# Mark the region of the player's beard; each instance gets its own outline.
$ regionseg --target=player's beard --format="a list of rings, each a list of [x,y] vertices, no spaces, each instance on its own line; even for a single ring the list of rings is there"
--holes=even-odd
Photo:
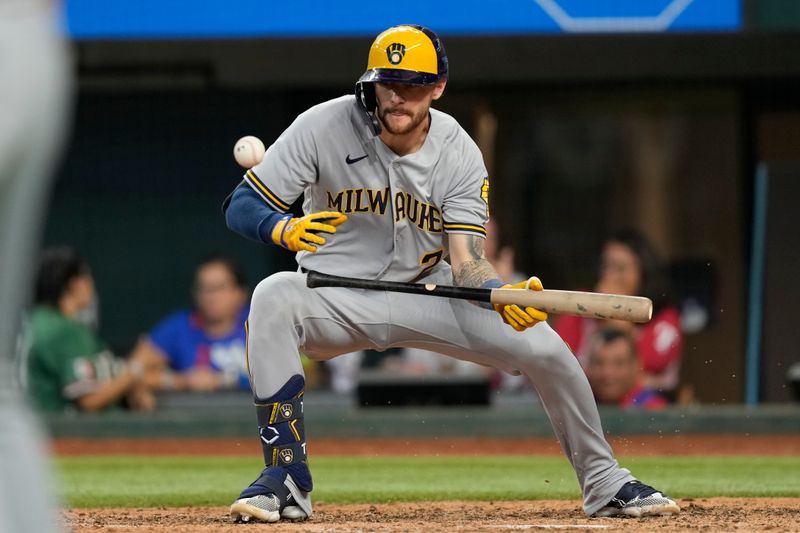
[[[382,125],[389,133],[395,135],[401,135],[406,134],[416,129],[426,118],[428,114],[428,109],[421,110],[416,114],[406,111],[401,110],[402,113],[410,117],[411,119],[408,124],[401,128],[395,128],[388,122],[386,117],[396,110],[396,108],[386,107],[381,109],[379,104],[378,114]]]

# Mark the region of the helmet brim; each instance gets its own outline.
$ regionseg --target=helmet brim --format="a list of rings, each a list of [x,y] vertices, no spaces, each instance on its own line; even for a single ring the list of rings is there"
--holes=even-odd
[[[366,71],[358,81],[362,83],[398,83],[414,85],[433,85],[439,81],[439,76],[435,74],[410,70],[401,69],[375,68]]]

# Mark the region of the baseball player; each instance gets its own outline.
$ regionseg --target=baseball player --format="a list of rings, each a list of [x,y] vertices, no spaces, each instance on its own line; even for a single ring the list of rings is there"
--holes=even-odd
[[[547,314],[538,309],[513,306],[484,307],[469,302],[397,293],[339,288],[307,289],[305,272],[309,270],[350,277],[496,288],[505,285],[484,257],[489,181],[478,147],[453,118],[429,106],[443,95],[448,77],[448,62],[443,44],[434,32],[421,26],[403,25],[384,30],[372,43],[366,71],[356,83],[355,93],[318,104],[300,115],[268,149],[261,163],[249,170],[224,205],[227,227],[249,238],[297,252],[298,272],[279,272],[260,282],[253,294],[247,329],[247,364],[254,396],[266,468],[232,505],[231,516],[242,521],[303,520],[312,514],[310,494],[312,487],[303,424],[304,377],[299,352],[320,360],[367,348],[381,350],[398,346],[427,349],[528,377],[539,394],[565,454],[573,466],[582,489],[585,513],[598,516],[676,514],[680,509],[673,500],[639,481],[618,465],[605,439],[590,387],[576,358],[546,322]],[[535,277],[512,286],[520,290],[542,290],[542,283]],[[286,211],[302,193],[304,217],[293,217]]]

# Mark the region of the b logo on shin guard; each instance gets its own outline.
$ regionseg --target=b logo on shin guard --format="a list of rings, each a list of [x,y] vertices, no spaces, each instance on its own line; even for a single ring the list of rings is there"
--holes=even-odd
[[[280,450],[279,455],[279,456],[281,460],[282,460],[284,464],[291,464],[294,458],[293,455],[293,451],[290,449],[284,449]]]
[[[292,404],[288,403],[284,403],[282,404],[281,404],[279,409],[281,414],[284,418],[289,419],[292,417],[293,413],[293,409]]]

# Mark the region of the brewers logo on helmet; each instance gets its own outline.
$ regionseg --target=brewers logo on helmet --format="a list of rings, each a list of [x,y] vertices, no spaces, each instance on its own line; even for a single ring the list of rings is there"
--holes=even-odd
[[[398,43],[392,43],[386,50],[387,55],[389,62],[393,65],[399,64],[402,60],[405,54],[405,45]]]
[[[417,85],[431,85],[448,77],[448,61],[443,44],[436,33],[429,29],[418,25],[400,25],[388,29],[377,36],[369,50],[367,69],[357,82],[355,90],[356,96],[371,120],[376,134],[380,133],[380,126],[373,114],[377,105],[373,83],[401,83]]]

